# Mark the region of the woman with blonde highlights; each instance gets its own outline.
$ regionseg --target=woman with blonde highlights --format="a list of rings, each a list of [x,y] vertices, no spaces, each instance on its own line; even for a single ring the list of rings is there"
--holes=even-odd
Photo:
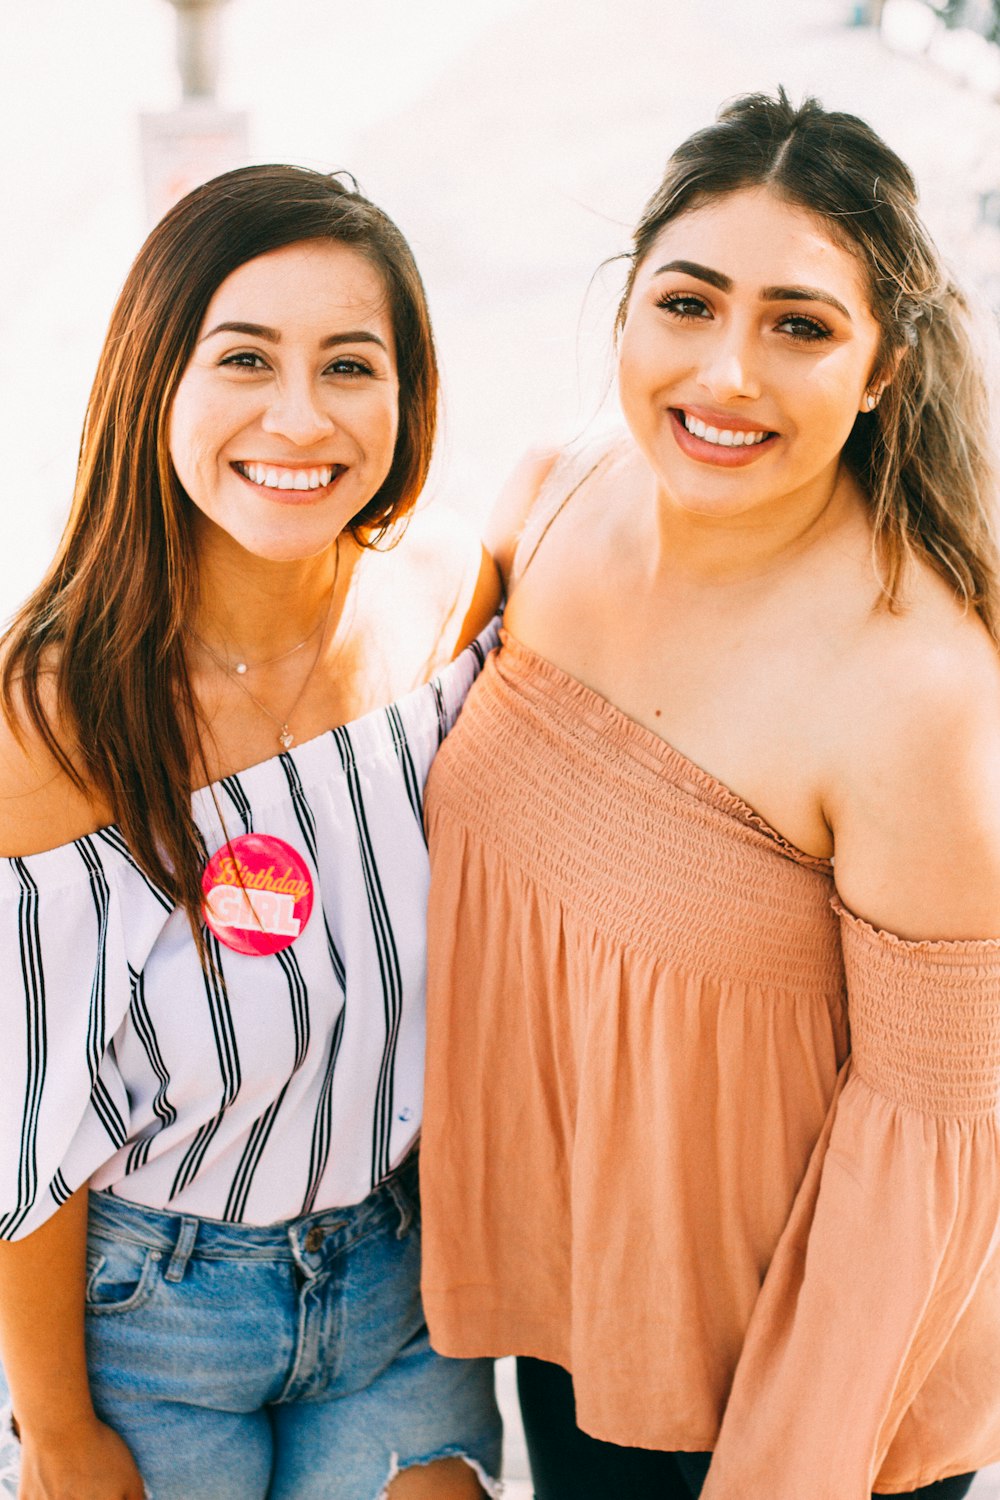
[[[262,165],[223,175],[184,198],[151,233],[113,312],[86,419],[73,511],[53,566],[5,636],[0,683],[0,947],[5,965],[0,1058],[0,1351],[20,1443],[19,1500],[365,1500],[494,1494],[500,1429],[487,1362],[443,1360],[430,1349],[420,1302],[416,1143],[422,1106],[426,854],[421,803],[427,769],[490,645],[496,571],[451,523],[410,514],[426,478],[435,431],[438,368],[424,292],[408,246],[395,225],[351,184],[301,168]]]
[[[966,309],[921,226],[912,174],[864,122],[782,95],[741,97],[676,151],[636,231],[618,322],[618,376],[625,430],[612,439],[526,461],[502,499],[491,538],[509,589],[503,643],[480,676],[428,782],[432,861],[424,1297],[434,1346],[456,1356],[516,1354],[537,1500],[704,1496],[704,1500],[865,1500],[873,1493],[956,1500],[1000,1450],[1000,683],[995,487],[983,370],[969,342]],[[490,1143],[518,1141],[499,1161]]]

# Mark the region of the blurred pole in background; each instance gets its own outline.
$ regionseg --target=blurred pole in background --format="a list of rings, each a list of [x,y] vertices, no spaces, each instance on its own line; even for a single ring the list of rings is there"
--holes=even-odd
[[[180,107],[172,111],[140,115],[144,185],[148,220],[154,223],[184,194],[203,181],[247,161],[249,152],[248,118],[245,113],[219,110],[215,101],[221,49],[221,11],[227,0],[168,0],[176,11],[176,53],[182,96]]]
[[[220,15],[222,0],[170,0],[177,13],[177,63],[180,74],[184,100],[213,101],[215,96],[221,44],[220,31]]]

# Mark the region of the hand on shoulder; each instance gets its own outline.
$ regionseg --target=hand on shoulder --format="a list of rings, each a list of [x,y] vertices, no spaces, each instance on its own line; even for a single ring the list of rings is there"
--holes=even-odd
[[[889,618],[874,630],[857,663],[865,672],[849,708],[845,698],[845,729],[827,815],[834,831],[836,882],[846,906],[875,925],[909,939],[975,939],[1000,937],[1000,657],[981,623],[972,615],[955,620],[955,606],[934,635],[922,623]]]

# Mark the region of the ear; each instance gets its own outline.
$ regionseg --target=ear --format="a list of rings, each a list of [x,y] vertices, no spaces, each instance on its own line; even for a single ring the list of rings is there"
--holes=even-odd
[[[861,399],[859,410],[862,414],[868,414],[876,408],[884,393],[895,377],[906,348],[901,348],[894,351],[878,364],[872,372]]]

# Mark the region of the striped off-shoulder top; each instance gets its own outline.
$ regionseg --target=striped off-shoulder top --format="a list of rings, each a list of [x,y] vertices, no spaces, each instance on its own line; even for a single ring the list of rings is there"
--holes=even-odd
[[[0,942],[5,978],[0,998],[0,1238],[17,1239],[38,1227],[83,1182],[147,1206],[259,1225],[363,1199],[410,1149],[420,1129],[423,1089],[426,853],[421,796],[430,764],[496,636],[493,625],[431,681],[390,705],[195,793],[194,810],[209,858],[230,846],[237,854],[222,874],[206,966],[200,963],[187,916],[144,876],[114,825],[35,856],[0,860]],[[234,951],[225,925],[227,904],[251,906],[249,947],[276,952]],[[268,851],[289,851],[295,880],[275,868]]]

